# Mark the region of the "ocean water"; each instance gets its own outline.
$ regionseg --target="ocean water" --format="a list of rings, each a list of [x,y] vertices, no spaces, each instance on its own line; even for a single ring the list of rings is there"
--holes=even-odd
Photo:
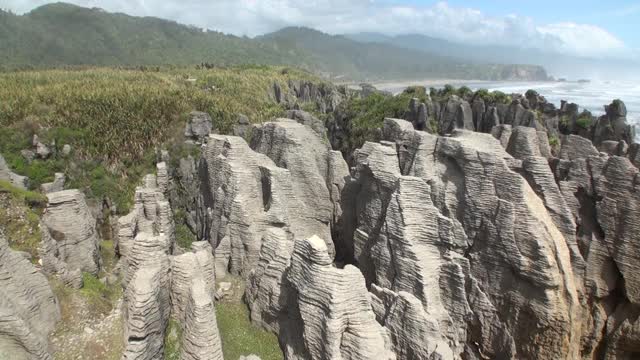
[[[465,82],[457,81],[454,86],[459,87],[465,85],[474,90],[485,88],[491,91],[498,90],[508,94],[515,93],[524,93],[530,89],[535,90],[559,108],[561,99],[578,104],[580,108],[588,110],[597,116],[604,114],[604,105],[610,104],[615,99],[620,99],[625,103],[628,113],[627,118],[629,123],[636,125],[636,133],[640,132],[640,82],[627,82],[613,81],[609,82],[593,81],[588,83],[566,82]],[[384,90],[395,92],[403,91],[397,85]],[[445,83],[434,82],[426,87],[443,87]],[[639,138],[637,133],[636,142]]]

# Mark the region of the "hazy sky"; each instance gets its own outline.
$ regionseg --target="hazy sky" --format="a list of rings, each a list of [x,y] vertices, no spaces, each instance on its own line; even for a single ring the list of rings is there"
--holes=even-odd
[[[118,11],[141,16],[155,16],[233,34],[253,36],[291,25],[309,26],[329,33],[378,32],[389,34],[418,33],[467,43],[486,44],[520,45],[558,51],[569,54],[593,56],[616,56],[636,59],[640,54],[640,6],[638,1],[609,0],[551,1],[547,0],[527,1],[499,0],[486,1],[456,0],[449,1],[403,0],[100,0],[69,0],[69,2],[88,7],[100,7],[110,11]],[[50,2],[45,0],[0,0],[0,7],[21,13]]]

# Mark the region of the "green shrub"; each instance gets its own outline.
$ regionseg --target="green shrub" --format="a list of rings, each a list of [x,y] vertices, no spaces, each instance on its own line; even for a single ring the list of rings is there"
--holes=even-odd
[[[470,97],[473,95],[473,91],[468,87],[467,86],[463,86],[459,88],[456,90],[458,96],[465,99]]]
[[[122,290],[121,285],[117,282],[114,284],[107,285],[91,274],[87,273],[82,273],[83,283],[83,288],[80,290],[80,294],[88,301],[90,308],[98,314],[105,315],[109,313],[113,308],[113,307],[122,294]]]
[[[592,118],[591,113],[587,112],[589,111],[583,111],[578,117],[575,124],[584,129],[589,129],[591,126],[593,121]]]
[[[526,98],[535,97],[539,96],[538,92],[534,90],[530,89],[525,93],[525,96]]]

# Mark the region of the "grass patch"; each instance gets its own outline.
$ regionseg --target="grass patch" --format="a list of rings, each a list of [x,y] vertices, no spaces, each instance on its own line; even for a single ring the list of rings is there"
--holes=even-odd
[[[193,242],[197,241],[196,237],[187,226],[183,223],[178,223],[180,224],[176,224],[175,231],[176,229],[176,242],[182,249],[186,250],[190,250]]]
[[[165,333],[164,352],[164,360],[179,360],[181,351],[181,341],[183,334],[182,328],[178,322],[174,319],[170,319]]]
[[[43,208],[46,204],[46,198],[39,194],[17,188],[6,182],[0,180],[0,226],[7,237],[10,247],[15,250],[29,253],[33,262],[37,262],[39,255],[39,246],[41,242],[40,217]],[[35,208],[29,205],[37,205]]]
[[[107,285],[94,276],[88,273],[83,273],[83,288],[80,290],[80,294],[86,299],[89,304],[90,309],[99,315],[107,315],[112,310],[114,305],[122,295],[122,290],[120,285],[117,281],[115,284]]]
[[[110,273],[114,268],[117,262],[117,259],[115,253],[115,246],[113,240],[105,240],[100,242],[100,248],[101,256],[103,263],[103,272]]]
[[[245,304],[238,302],[220,302],[216,304],[217,320],[221,338],[223,351],[225,359],[237,359],[242,355],[256,354],[263,360],[280,360],[284,358],[278,342],[276,335],[260,328],[254,325],[250,322],[248,309]]]
[[[48,200],[46,196],[40,193],[35,192],[27,190],[24,190],[14,186],[10,183],[8,181],[0,180],[0,193],[7,193],[14,197],[23,201],[27,205],[31,207],[35,207],[42,208],[46,207]]]

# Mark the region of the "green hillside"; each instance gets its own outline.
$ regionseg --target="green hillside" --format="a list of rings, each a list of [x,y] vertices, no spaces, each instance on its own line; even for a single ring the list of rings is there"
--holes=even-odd
[[[516,78],[530,80],[544,80],[547,74],[541,67],[521,65],[497,65],[473,64],[421,51],[377,43],[363,43],[340,36],[333,36],[305,28],[288,28],[254,39],[239,37],[201,29],[158,18],[135,17],[119,13],[109,13],[97,8],[90,9],[62,3],[44,5],[22,16],[0,11],[0,68],[9,69],[60,67],[65,66],[142,66],[170,65],[181,66],[206,63],[218,66],[228,66],[250,64],[295,66],[331,77],[349,80],[363,80],[435,78],[482,79],[498,80]]]

